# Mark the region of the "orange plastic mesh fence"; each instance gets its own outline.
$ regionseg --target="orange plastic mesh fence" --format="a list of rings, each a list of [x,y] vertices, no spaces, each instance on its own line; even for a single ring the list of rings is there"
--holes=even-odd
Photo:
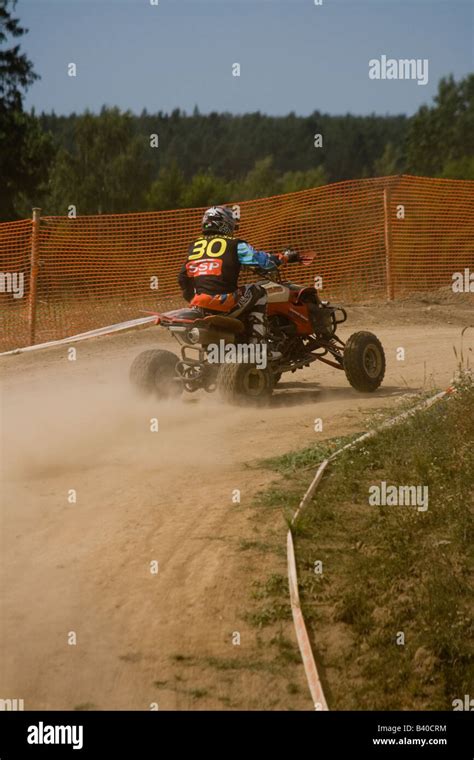
[[[28,309],[27,296],[29,289],[31,242],[32,238],[32,222],[28,220],[0,224],[0,349],[5,350],[28,344],[29,340]]]
[[[474,268],[474,182],[401,176],[342,182],[289,194],[239,203],[241,220],[239,235],[260,249],[276,253],[288,247],[317,253],[313,266],[288,265],[282,275],[296,282],[312,283],[316,275],[322,277],[322,297],[347,302],[374,300],[444,287],[451,287],[454,273]],[[143,310],[158,310],[183,303],[176,279],[191,240],[199,234],[203,208],[145,213],[68,217],[42,217],[39,223],[35,304],[35,343],[51,340],[143,315]],[[0,224],[0,258],[1,350],[16,348],[30,343],[31,313],[31,262],[33,222],[29,220]]]

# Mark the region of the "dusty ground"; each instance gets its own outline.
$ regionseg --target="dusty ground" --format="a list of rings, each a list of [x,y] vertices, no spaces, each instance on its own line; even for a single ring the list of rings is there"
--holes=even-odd
[[[349,308],[350,326],[340,330],[343,339],[356,329],[374,329],[385,346],[388,367],[384,386],[374,395],[360,395],[349,387],[342,372],[321,365],[288,377],[267,410],[233,409],[202,392],[165,405],[135,400],[127,384],[127,369],[134,355],[166,337],[156,328],[77,344],[77,361],[67,361],[68,347],[0,359],[2,415],[1,607],[0,648],[2,652],[0,698],[24,698],[26,709],[147,709],[154,702],[162,709],[312,709],[301,665],[293,665],[292,680],[300,687],[290,694],[286,683],[264,667],[260,633],[245,620],[252,582],[273,572],[285,573],[285,557],[241,550],[242,541],[265,537],[266,531],[279,532],[284,547],[285,524],[278,508],[264,524],[256,524],[252,496],[276,476],[247,464],[258,458],[280,454],[318,440],[364,428],[367,413],[423,388],[447,386],[457,363],[452,347],[460,350],[461,326],[474,324],[472,308],[467,300],[460,304],[411,301],[393,305]],[[474,328],[464,334],[464,356],[472,355]],[[323,418],[324,433],[314,433],[314,417]],[[159,432],[150,432],[151,417],[159,418]],[[396,348],[405,348],[405,361],[396,361]],[[284,624],[284,635],[294,640],[291,623]],[[234,488],[241,490],[241,503],[232,503]],[[77,503],[67,501],[71,488],[77,492]],[[71,631],[77,635],[77,645],[67,643]],[[158,574],[149,572],[152,561],[158,561]],[[243,664],[229,669],[229,660]]]

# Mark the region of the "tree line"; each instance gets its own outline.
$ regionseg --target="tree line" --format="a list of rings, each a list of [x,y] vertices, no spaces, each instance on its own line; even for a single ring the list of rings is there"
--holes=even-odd
[[[98,113],[59,115],[23,111],[24,92],[37,78],[32,64],[15,43],[26,31],[12,15],[16,0],[0,0],[0,174],[2,181],[0,220],[7,220],[29,216],[32,206],[40,206],[45,214],[65,215],[72,204],[79,214],[114,213],[203,206],[225,201],[255,198],[300,190],[340,180],[405,173],[456,178],[474,179],[474,74],[456,82],[451,76],[441,80],[433,105],[423,105],[414,116],[332,116],[315,111],[309,116],[288,115],[275,118],[258,112],[233,116],[228,113],[201,114],[196,107],[191,115],[181,111],[135,114],[105,107]]]

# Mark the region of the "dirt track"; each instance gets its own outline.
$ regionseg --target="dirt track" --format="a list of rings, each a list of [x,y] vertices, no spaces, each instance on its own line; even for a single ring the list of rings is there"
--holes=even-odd
[[[276,709],[312,709],[301,665],[293,666],[300,692],[292,695],[263,668],[243,668],[230,673],[209,666],[210,658],[256,658],[258,633],[243,620],[252,581],[268,572],[285,572],[284,559],[239,552],[239,541],[277,529],[284,543],[285,525],[277,509],[270,525],[254,525],[251,496],[275,477],[266,471],[244,466],[252,460],[302,447],[318,439],[364,428],[364,414],[424,387],[448,385],[456,363],[453,346],[459,348],[461,326],[474,322],[467,307],[413,306],[350,309],[351,327],[340,331],[343,338],[356,329],[375,329],[385,346],[388,368],[384,385],[376,395],[359,395],[348,386],[343,374],[328,367],[313,367],[285,381],[266,410],[233,409],[202,393],[163,405],[134,400],[127,382],[127,368],[135,354],[163,336],[154,329],[77,344],[77,361],[67,361],[67,348],[2,358],[2,472],[1,652],[0,698],[24,698],[26,709],[146,709],[156,701],[161,709]],[[314,432],[314,417],[323,418],[324,434]],[[395,349],[404,346],[406,361],[395,361]],[[465,334],[464,349],[473,346],[473,329]],[[150,417],[159,419],[159,433],[150,432]],[[241,489],[241,504],[232,503],[232,489]],[[77,504],[68,503],[69,489],[77,490]],[[232,632],[240,632],[241,646],[232,645]],[[77,634],[77,645],[68,646],[68,632]],[[159,561],[159,574],[149,573],[152,560]],[[293,639],[289,623],[284,634]]]

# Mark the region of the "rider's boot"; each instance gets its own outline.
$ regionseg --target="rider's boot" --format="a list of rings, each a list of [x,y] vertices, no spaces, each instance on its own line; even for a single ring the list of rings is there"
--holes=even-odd
[[[259,304],[256,304],[248,316],[248,323],[250,327],[250,344],[262,344],[267,346],[267,357],[270,362],[276,361],[282,358],[282,354],[279,352],[268,348],[267,335],[267,330],[265,309],[255,308]]]

